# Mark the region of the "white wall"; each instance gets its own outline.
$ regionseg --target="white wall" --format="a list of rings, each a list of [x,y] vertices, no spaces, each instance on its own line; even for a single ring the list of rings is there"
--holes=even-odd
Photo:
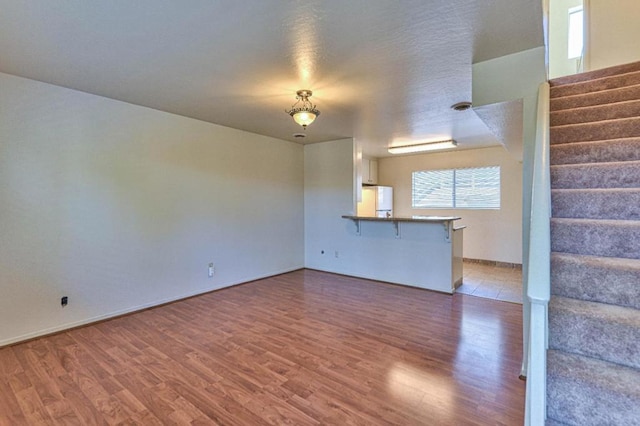
[[[144,307],[304,266],[303,147],[294,144],[0,73],[0,345]],[[211,279],[207,277],[207,263],[214,262],[217,274]],[[69,306],[61,308],[60,297],[69,296]]]
[[[463,253],[464,258],[480,259],[522,264],[522,164],[512,158],[502,146],[480,149],[380,158],[379,163],[379,184],[394,187],[394,213],[398,216],[429,215],[450,216],[459,216],[463,219],[456,222],[456,226],[465,225]],[[411,200],[412,190],[412,171],[491,166],[499,165],[501,169],[501,210],[433,209],[413,209]]]
[[[640,50],[638,46],[640,38],[640,26],[638,22],[640,18],[640,0],[588,0],[584,2],[588,8],[588,20],[587,24],[588,32],[588,51],[587,62],[588,70],[595,70],[611,66],[628,63],[640,60]]]
[[[335,141],[306,145],[304,149],[304,194],[305,216],[305,266],[309,268],[334,272],[347,273],[345,259],[349,251],[350,242],[347,227],[352,225],[346,220],[341,218],[341,215],[354,214],[354,139],[343,139]],[[338,258],[334,255],[338,250]]]

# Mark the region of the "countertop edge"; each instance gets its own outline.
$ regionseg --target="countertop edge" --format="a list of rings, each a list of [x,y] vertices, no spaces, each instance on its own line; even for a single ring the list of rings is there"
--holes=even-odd
[[[449,222],[462,219],[460,217],[453,217],[455,216],[447,217],[434,216],[414,217],[374,217],[364,216],[346,215],[342,215],[342,218],[346,219],[355,220],[368,221],[391,222],[404,222],[427,223],[440,223]]]

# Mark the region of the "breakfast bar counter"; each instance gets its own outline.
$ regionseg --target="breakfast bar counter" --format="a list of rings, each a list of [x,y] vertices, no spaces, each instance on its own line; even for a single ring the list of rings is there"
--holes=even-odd
[[[345,215],[341,216],[353,223],[348,232],[354,237],[363,240],[353,245],[359,248],[358,258],[371,266],[362,277],[449,293],[453,293],[462,282],[462,264],[463,226],[455,227],[454,222],[462,218],[453,216],[370,217],[366,216]]]
[[[413,216],[400,216],[378,217],[365,216],[347,215],[343,215],[342,217],[347,219],[358,220],[374,221],[391,222],[434,222],[438,223],[445,222],[449,222],[462,219],[461,217],[451,216],[425,216],[421,215]]]

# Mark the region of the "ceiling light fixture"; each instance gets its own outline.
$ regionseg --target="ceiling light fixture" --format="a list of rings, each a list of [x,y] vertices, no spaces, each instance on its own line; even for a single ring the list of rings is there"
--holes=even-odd
[[[457,142],[454,140],[447,140],[443,141],[438,141],[411,145],[401,146],[394,146],[388,148],[388,152],[392,154],[404,154],[420,152],[428,151],[437,150],[449,149],[457,147]]]
[[[296,102],[291,109],[285,111],[293,118],[295,122],[302,126],[306,131],[306,127],[310,124],[313,123],[316,117],[320,115],[320,111],[307,99],[312,96],[312,91],[304,89],[297,91]]]

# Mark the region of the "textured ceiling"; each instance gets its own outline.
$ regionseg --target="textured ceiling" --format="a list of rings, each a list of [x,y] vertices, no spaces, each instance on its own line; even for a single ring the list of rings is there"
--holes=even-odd
[[[313,100],[322,114],[307,130],[305,144],[353,136],[365,146],[365,154],[383,156],[389,144],[443,137],[455,137],[463,148],[497,143],[487,128],[472,110],[460,113],[449,109],[450,104],[471,99],[472,63],[542,46],[541,2],[536,0],[320,0],[316,1],[254,0],[195,0],[185,1],[139,0],[0,0],[0,71],[269,136],[293,141],[292,133],[302,131],[284,111],[294,103],[296,89],[313,89]]]

